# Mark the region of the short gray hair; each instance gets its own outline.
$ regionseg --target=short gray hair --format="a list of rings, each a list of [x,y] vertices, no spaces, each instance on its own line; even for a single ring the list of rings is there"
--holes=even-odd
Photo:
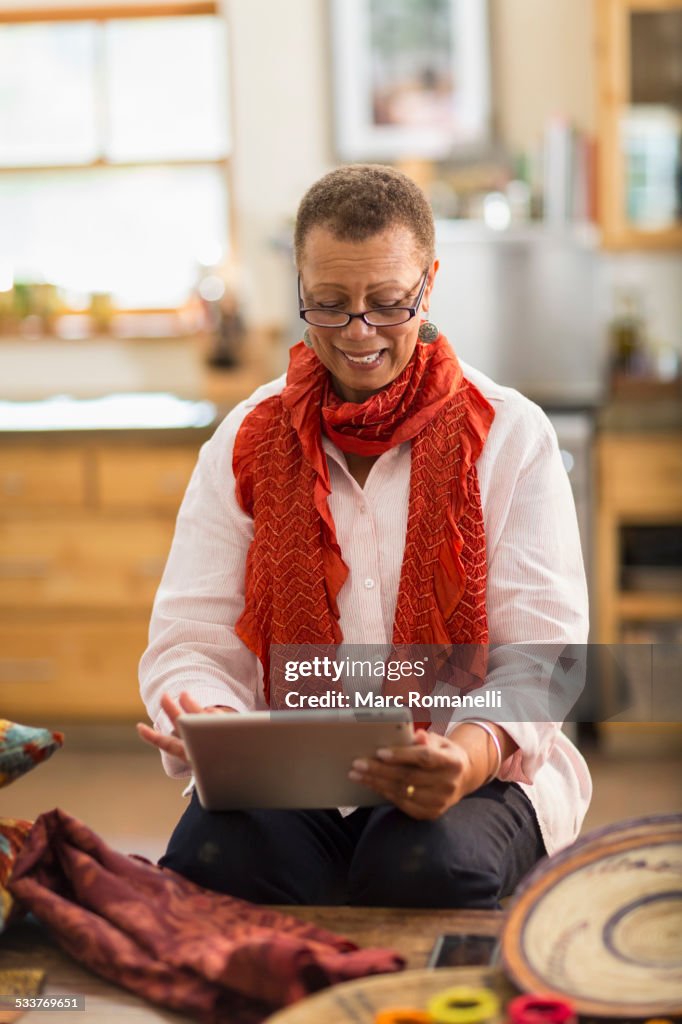
[[[413,233],[420,257],[430,263],[435,257],[435,231],[432,211],[427,197],[418,185],[404,173],[392,167],[378,164],[354,164],[341,167],[323,176],[310,187],[301,200],[296,217],[294,240],[296,266],[300,268],[306,239],[311,229],[317,226],[326,228],[340,240],[363,241],[395,225],[403,225]]]

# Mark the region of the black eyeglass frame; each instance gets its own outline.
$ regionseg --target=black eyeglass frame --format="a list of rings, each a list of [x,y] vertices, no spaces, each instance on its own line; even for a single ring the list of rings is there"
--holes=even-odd
[[[428,279],[429,267],[427,267],[424,272],[420,288],[414,306],[401,306],[379,307],[375,309],[357,313],[343,313],[339,310],[327,309],[319,307],[303,307],[303,299],[301,293],[301,278],[299,273],[297,280],[299,311],[300,318],[311,326],[318,327],[322,329],[338,329],[346,327],[353,319],[359,318],[369,327],[392,327],[401,326],[416,316],[419,310]],[[401,311],[408,314],[405,319],[389,324],[376,324],[368,320],[367,316],[375,313],[389,310],[393,312]],[[346,317],[344,323],[330,324],[318,324],[307,320],[307,314],[312,312],[337,313]]]

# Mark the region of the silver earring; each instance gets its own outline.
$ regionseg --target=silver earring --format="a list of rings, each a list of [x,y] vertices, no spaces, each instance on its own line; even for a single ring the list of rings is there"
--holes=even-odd
[[[418,336],[419,340],[425,344],[431,344],[437,339],[440,333],[436,325],[430,321],[426,320],[419,325]]]
[[[313,348],[313,343],[310,334],[309,330],[306,328],[303,335],[303,341],[307,348]]]

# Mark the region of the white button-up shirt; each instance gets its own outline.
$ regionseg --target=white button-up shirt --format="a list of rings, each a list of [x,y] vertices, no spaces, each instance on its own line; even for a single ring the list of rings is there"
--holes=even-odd
[[[266,710],[261,663],[236,635],[234,626],[244,607],[244,578],[247,552],[253,537],[253,520],[237,504],[232,463],[234,439],[243,419],[258,403],[283,390],[285,376],[262,387],[228,414],[201,452],[179,512],[173,544],[154,605],[149,644],[140,664],[141,694],[155,727],[166,733],[171,727],[159,704],[163,692],[175,699],[186,689],[201,705],[228,705],[240,711]],[[487,609],[491,644],[585,644],[588,638],[587,593],[574,502],[553,429],[542,410],[517,392],[499,385],[462,363],[464,375],[476,385],[495,410],[495,418],[477,464],[487,548]],[[409,441],[386,452],[376,460],[362,489],[351,475],[342,452],[323,436],[332,487],[329,501],[343,558],[350,571],[337,599],[345,644],[391,644],[407,526],[411,455]],[[591,797],[591,780],[584,759],[555,722],[500,721],[520,749],[503,763],[500,779],[517,782],[531,799],[549,854],[576,838]],[[188,767],[178,760],[162,754],[165,770],[173,777],[190,774]]]

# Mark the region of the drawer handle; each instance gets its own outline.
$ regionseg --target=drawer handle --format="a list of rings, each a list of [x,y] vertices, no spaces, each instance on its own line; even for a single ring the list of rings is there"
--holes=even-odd
[[[51,659],[11,659],[0,659],[0,682],[9,683],[48,682],[55,678],[55,662]]]
[[[2,493],[9,497],[14,497],[19,495],[23,492],[25,485],[25,477],[21,473],[12,472],[2,475],[1,485]]]
[[[50,564],[48,560],[44,559],[34,559],[32,560],[10,560],[0,561],[0,579],[44,579],[48,577]]]
[[[150,557],[139,560],[136,565],[136,570],[139,575],[150,578],[161,578],[167,559],[160,557]]]

